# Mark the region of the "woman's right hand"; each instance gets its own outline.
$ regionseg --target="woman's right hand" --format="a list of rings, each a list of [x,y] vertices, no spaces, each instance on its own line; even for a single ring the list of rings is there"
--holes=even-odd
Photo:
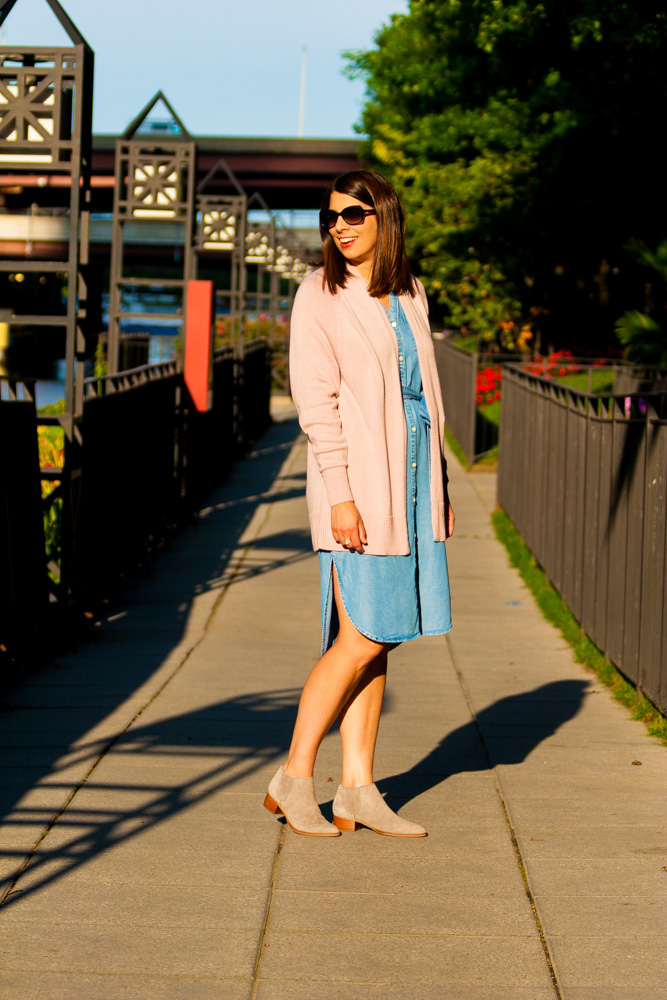
[[[363,552],[363,547],[368,544],[365,527],[359,511],[353,501],[348,501],[333,505],[331,509],[331,517],[332,531],[335,541],[351,551]]]

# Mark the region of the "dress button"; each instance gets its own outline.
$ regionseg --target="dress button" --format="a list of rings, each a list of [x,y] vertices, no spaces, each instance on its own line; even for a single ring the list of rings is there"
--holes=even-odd
[[[415,462],[413,462],[411,463],[413,468],[415,468],[417,463]]]
[[[396,328],[396,322],[392,321],[392,324],[391,322],[392,327]]]
[[[399,355],[399,361],[403,361],[403,356],[401,355]]]
[[[416,426],[412,426],[412,429],[411,427],[412,432],[416,432]]]
[[[416,502],[416,497],[413,497],[413,500],[412,501],[414,505],[417,501]]]

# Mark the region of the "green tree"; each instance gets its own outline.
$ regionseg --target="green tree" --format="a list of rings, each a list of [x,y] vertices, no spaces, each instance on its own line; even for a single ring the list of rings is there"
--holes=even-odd
[[[649,277],[645,284],[645,311],[632,310],[626,311],[616,324],[616,332],[625,349],[625,357],[631,362],[648,365],[667,366],[667,327],[664,320],[665,308],[665,293],[667,289],[667,240],[662,240],[654,253],[644,243],[638,242],[630,245],[627,249],[629,253],[646,271]]]
[[[372,51],[348,53],[348,73],[366,78],[367,99],[358,128],[369,136],[361,151],[366,161],[393,181],[409,213],[408,246],[429,292],[439,300],[451,322],[491,339],[504,329],[506,341],[530,316],[545,329],[567,321],[574,337],[589,334],[592,320],[611,329],[613,317],[603,318],[623,245],[633,237],[655,242],[665,201],[658,111],[667,96],[665,61],[667,17],[658,2],[611,0],[412,0],[408,15],[396,15],[378,33]],[[572,330],[574,310],[583,329]],[[588,304],[593,293],[596,310]]]

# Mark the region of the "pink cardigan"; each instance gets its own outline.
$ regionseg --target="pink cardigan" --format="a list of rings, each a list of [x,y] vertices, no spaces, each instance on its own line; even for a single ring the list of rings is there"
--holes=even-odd
[[[355,267],[351,267],[346,286],[333,295],[323,285],[321,268],[303,280],[295,298],[290,325],[290,373],[292,394],[302,428],[309,440],[307,471],[307,501],[314,549],[342,550],[331,532],[331,505],[353,499],[361,514],[368,536],[367,553],[383,555],[409,554],[406,502],[406,465],[407,435],[399,373],[397,339],[382,302],[368,294],[366,283]],[[445,499],[446,463],[443,455],[444,413],[423,285],[417,281],[418,296],[400,295],[400,301],[415,337],[421,371],[424,396],[431,419],[431,504],[434,541],[445,541]]]

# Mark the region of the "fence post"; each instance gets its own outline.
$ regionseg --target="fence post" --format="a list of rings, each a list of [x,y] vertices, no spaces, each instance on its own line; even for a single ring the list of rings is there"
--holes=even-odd
[[[199,412],[208,412],[212,407],[212,373],[214,310],[214,288],[212,280],[188,280],[187,285],[184,349],[184,378],[186,386],[195,407]]]

